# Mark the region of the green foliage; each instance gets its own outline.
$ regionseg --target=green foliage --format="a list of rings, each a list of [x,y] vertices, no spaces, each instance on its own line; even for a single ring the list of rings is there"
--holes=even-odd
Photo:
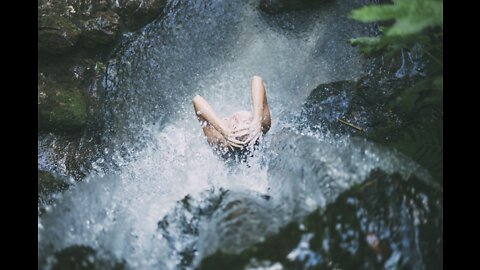
[[[431,61],[424,61],[427,65],[423,71],[426,76],[418,80],[413,86],[405,88],[387,104],[388,108],[402,115],[405,121],[402,131],[390,145],[409,156],[428,169],[434,178],[443,184],[443,0],[393,0],[392,4],[375,5],[367,6],[354,10],[349,14],[350,18],[363,22],[378,22],[380,26],[380,35],[373,37],[359,37],[350,40],[351,44],[359,46],[364,53],[370,54],[376,52],[380,52],[393,59],[399,54],[400,50],[422,55],[422,59],[427,59]]]
[[[394,19],[397,21],[383,33],[387,36],[406,35],[419,33],[426,28],[437,26],[443,26],[443,0],[394,0],[392,5],[380,5],[366,6],[356,10],[352,11],[350,17],[363,22],[372,22]]]
[[[440,29],[443,36],[443,0],[393,0],[393,4],[366,6],[352,11],[349,16],[353,19],[363,22],[383,22],[393,20],[394,22],[389,26],[384,26],[380,29],[381,35],[378,37],[363,37],[355,38],[350,40],[351,44],[355,45],[359,45],[364,52],[369,53],[382,49],[393,51],[403,48],[411,47],[412,44],[417,42],[424,43],[429,41],[429,38],[424,35],[428,29]]]

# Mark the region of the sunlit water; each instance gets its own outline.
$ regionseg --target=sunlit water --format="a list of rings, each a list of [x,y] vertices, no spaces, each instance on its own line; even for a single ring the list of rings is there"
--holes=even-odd
[[[126,33],[107,69],[107,75],[104,79],[105,119],[106,123],[104,156],[94,162],[91,174],[62,194],[38,221],[39,257],[47,258],[46,269],[53,263],[49,258],[54,252],[73,245],[87,245],[99,250],[104,250],[125,261],[130,269],[173,269],[179,266],[179,252],[192,243],[197,247],[195,262],[218,249],[233,253],[263,238],[291,220],[300,218],[310,211],[331,201],[342,191],[364,179],[373,168],[382,168],[385,172],[415,173],[425,180],[429,176],[414,163],[391,151],[361,140],[295,129],[297,116],[310,91],[319,84],[336,80],[357,78],[364,73],[365,60],[345,42],[348,38],[365,34],[370,30],[345,19],[346,12],[362,3],[330,3],[328,8],[269,17],[261,14],[257,7],[257,1],[169,1],[164,17],[142,29],[139,33]],[[216,156],[207,144],[193,111],[191,100],[195,93],[204,96],[221,116],[250,107],[250,78],[258,74],[264,79],[272,117],[272,128],[261,144],[261,149],[246,162],[226,162]],[[249,210],[233,220],[243,219],[240,225],[232,226],[225,212],[219,211],[207,220],[200,220],[198,236],[172,235],[168,241],[158,229],[158,222],[172,211],[178,201],[188,195],[200,204],[207,196],[216,196],[220,190],[231,190],[230,194],[224,205],[233,200],[243,201]],[[43,136],[39,141],[39,167],[67,174],[62,158],[52,161],[50,149],[56,140]],[[255,195],[268,195],[272,198],[266,201]]]

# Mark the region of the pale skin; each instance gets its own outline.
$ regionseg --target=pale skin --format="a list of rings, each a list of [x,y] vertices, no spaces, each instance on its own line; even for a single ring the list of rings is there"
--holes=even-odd
[[[263,134],[267,133],[271,126],[270,112],[267,100],[265,87],[262,78],[258,76],[253,76],[251,82],[252,112],[249,114],[251,121],[247,126],[232,129],[230,123],[223,121],[217,115],[213,109],[203,97],[196,95],[193,99],[193,103],[196,115],[202,124],[203,130],[209,144],[227,147],[233,150],[235,148],[242,148],[247,145],[256,142]]]

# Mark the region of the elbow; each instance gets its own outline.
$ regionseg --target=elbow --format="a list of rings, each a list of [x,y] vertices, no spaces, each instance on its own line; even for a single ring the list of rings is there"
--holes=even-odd
[[[254,75],[252,78],[252,82],[258,82],[262,83],[263,81],[261,77],[257,75]]]
[[[192,100],[192,101],[194,105],[200,104],[203,99],[200,95],[195,95]]]

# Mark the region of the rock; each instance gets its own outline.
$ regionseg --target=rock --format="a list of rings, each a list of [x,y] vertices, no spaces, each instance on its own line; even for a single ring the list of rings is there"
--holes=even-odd
[[[320,85],[312,91],[304,105],[302,111],[301,122],[304,127],[309,127],[315,130],[328,130],[336,134],[347,134],[364,136],[376,142],[386,142],[393,139],[403,126],[406,117],[398,112],[393,111],[388,105],[391,100],[403,90],[411,85],[413,81],[393,78],[380,80],[374,76],[366,76],[357,80],[345,81],[339,81]],[[339,121],[338,118],[344,121],[362,129],[358,130]]]
[[[58,54],[63,53],[73,48],[77,42],[81,32],[79,28],[72,22],[67,18],[59,16],[53,15],[46,15],[48,16],[41,17],[38,22],[38,51],[44,51],[49,53]]]
[[[38,216],[42,216],[46,212],[48,207],[56,201],[55,196],[58,193],[63,192],[69,188],[69,184],[62,179],[58,178],[48,171],[44,171],[39,169],[38,172]]]
[[[221,190],[217,191],[210,190],[203,193],[200,200],[187,196],[177,203],[176,207],[158,223],[158,230],[181,259],[179,268],[190,268],[200,258],[220,250],[227,253],[235,253],[258,242],[259,238],[273,231],[269,226],[273,221],[275,213],[271,213],[271,210],[268,197],[257,193],[249,192],[229,191]]]
[[[53,262],[49,269],[55,270],[66,269],[76,270],[97,269],[120,270],[126,268],[126,264],[125,260],[119,260],[109,253],[104,251],[100,252],[89,246],[81,245],[73,245],[55,253],[51,261]]]
[[[322,211],[314,211],[303,220],[291,222],[265,240],[237,254],[216,253],[203,259],[197,269],[248,269],[260,264],[268,268],[277,264],[276,269],[384,269],[442,269],[443,248],[443,191],[437,187],[414,177],[405,180],[398,174],[387,174],[381,171],[373,171],[363,183],[352,187],[338,196],[339,197]]]
[[[260,9],[266,13],[275,14],[283,12],[289,10],[298,10],[308,8],[317,7],[321,4],[327,0],[260,0]]]
[[[87,104],[84,96],[78,88],[73,88],[67,89],[55,82],[43,79],[39,75],[38,86],[38,127],[39,131],[47,132],[51,131],[56,132],[69,132],[81,130],[85,127],[87,115]]]
[[[122,18],[125,24],[129,29],[134,30],[139,28],[156,18],[161,12],[165,6],[166,0],[118,0],[118,5],[113,8]]]
[[[68,188],[68,184],[61,180],[56,178],[50,173],[46,171],[38,170],[38,193],[39,199],[44,198],[53,193],[60,192],[65,190]]]
[[[81,41],[82,45],[88,48],[94,48],[100,45],[105,45],[110,43],[114,41],[116,37],[119,30],[119,25],[120,19],[119,15],[112,11],[108,11],[104,12],[102,11],[95,14],[88,20],[83,24],[83,31],[81,37]]]
[[[426,99],[443,98],[433,90],[432,81],[420,74],[416,67],[422,66],[422,60],[417,57],[406,58],[403,53],[387,61],[382,57],[378,57],[373,61],[370,74],[355,80],[334,82],[320,85],[312,91],[303,107],[299,123],[299,128],[309,128],[316,131],[329,132],[338,135],[346,134],[363,137],[375,142],[395,148],[410,157],[428,170],[437,182],[443,183],[443,102],[422,102]],[[337,120],[341,119],[362,129],[360,131]],[[403,99],[409,99],[402,102],[398,101]]]

